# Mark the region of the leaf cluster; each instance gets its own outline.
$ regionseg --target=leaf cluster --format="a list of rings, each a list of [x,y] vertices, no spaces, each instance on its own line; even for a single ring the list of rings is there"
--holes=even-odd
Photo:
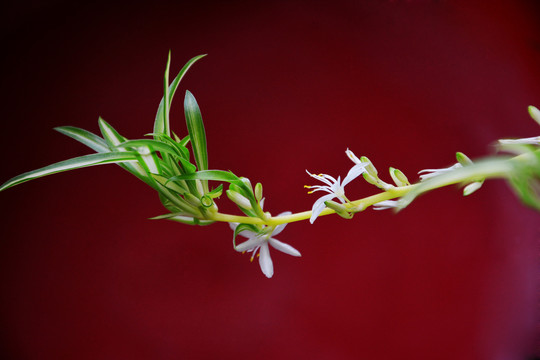
[[[172,101],[181,81],[191,66],[205,55],[196,56],[188,61],[170,83],[169,78],[171,57],[169,51],[163,82],[164,95],[159,104],[154,123],[153,131],[146,135],[152,138],[129,140],[122,135],[101,117],[98,120],[101,136],[77,127],[65,126],[54,128],[59,132],[76,140],[94,150],[95,154],[86,155],[59,162],[42,168],[24,173],[9,180],[0,187],[1,191],[30,180],[60,172],[103,164],[116,164],[137,177],[158,192],[161,202],[170,213],[153,218],[156,219],[167,219],[194,225],[204,225],[212,223],[211,214],[218,211],[214,200],[222,194],[224,188],[222,184],[213,189],[209,188],[208,181],[212,180],[230,183],[230,189],[241,194],[253,205],[242,209],[247,215],[260,217],[264,215],[248,179],[238,177],[231,172],[216,170],[208,170],[208,158],[205,129],[200,109],[192,92],[186,91],[184,102],[184,111],[188,134],[182,138],[171,132],[170,121],[170,112]]]

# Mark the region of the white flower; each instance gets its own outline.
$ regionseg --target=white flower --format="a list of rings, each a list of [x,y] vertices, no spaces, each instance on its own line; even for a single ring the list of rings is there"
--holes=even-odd
[[[400,200],[386,200],[373,204],[373,210],[382,210],[400,207],[401,205],[402,204],[398,201]]]
[[[449,172],[455,169],[461,168],[463,166],[459,163],[457,163],[447,168],[437,169],[427,169],[419,171],[418,174],[424,173],[424,172],[428,174],[422,175],[420,176],[420,180],[423,181],[438,175]]]
[[[512,145],[516,144],[519,145],[523,144],[526,145],[540,145],[540,136],[535,137],[515,139],[501,139],[497,141],[503,145]],[[533,106],[529,106],[528,109],[529,114],[540,126],[540,110]]]
[[[239,252],[252,252],[251,262],[257,254],[258,250],[259,263],[261,270],[266,277],[271,278],[274,272],[273,267],[273,263],[270,254],[269,245],[280,251],[290,255],[299,257],[301,256],[300,252],[291,246],[272,237],[282,232],[286,225],[286,224],[277,225],[272,231],[266,231],[263,229],[259,232],[255,232],[248,230],[243,230],[238,234],[248,239],[247,241],[235,246],[235,250]],[[234,231],[238,225],[238,223],[230,223],[230,227]],[[279,216],[290,215],[292,212],[285,212],[278,215]]]
[[[354,166],[349,172],[345,179],[341,182],[340,176],[337,180],[331,176],[326,174],[321,174],[315,175],[306,170],[307,173],[312,177],[326,184],[326,185],[303,186],[307,188],[315,189],[308,192],[310,194],[317,191],[322,191],[330,193],[323,196],[316,200],[312,208],[312,215],[310,219],[310,223],[313,223],[326,206],[324,202],[337,198],[344,204],[347,200],[344,188],[348,183],[365,171],[364,167]]]
[[[306,185],[303,187],[313,189],[307,193],[309,194],[318,191],[322,191],[330,193],[316,200],[312,208],[312,214],[310,220],[312,224],[324,209],[326,206],[324,202],[338,198],[341,203],[349,202],[346,197],[344,188],[347,184],[366,171],[366,167],[371,164],[363,162],[355,156],[353,152],[348,149],[347,148],[346,153],[348,156],[355,164],[349,171],[342,183],[341,180],[339,176],[338,176],[337,180],[332,176],[325,174],[312,174],[306,170],[307,173],[312,177],[326,184],[327,185],[316,185],[310,186]]]
[[[523,144],[528,145],[540,145],[540,136],[536,136],[538,137],[525,138],[517,139],[502,139],[498,140],[499,143],[505,145]]]

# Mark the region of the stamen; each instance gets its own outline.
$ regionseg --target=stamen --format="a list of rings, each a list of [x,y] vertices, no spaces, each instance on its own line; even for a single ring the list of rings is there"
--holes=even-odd
[[[310,188],[313,186],[304,185],[304,188]]]
[[[306,193],[311,194],[315,192],[315,191],[314,189],[313,191],[309,191]]]

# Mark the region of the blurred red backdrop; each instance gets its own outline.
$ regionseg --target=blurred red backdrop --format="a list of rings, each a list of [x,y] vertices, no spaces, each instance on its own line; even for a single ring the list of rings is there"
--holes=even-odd
[[[274,252],[275,276],[269,280],[262,275],[257,263],[231,249],[231,233],[226,224],[197,227],[146,219],[164,213],[155,192],[116,166],[103,166],[56,175],[21,185],[0,194],[3,214],[0,262],[2,351],[4,359],[432,359],[514,360],[531,358],[535,352],[538,286],[538,214],[521,206],[503,182],[491,181],[471,197],[463,198],[458,188],[444,189],[422,197],[401,213],[365,211],[349,222],[335,216],[291,225],[278,237],[301,251],[301,259]],[[232,171],[264,184],[267,209],[273,213],[308,210],[316,198],[306,195],[302,185],[311,182],[304,169],[344,176],[351,165],[343,152],[348,148],[371,159],[383,174],[389,166],[398,167],[414,180],[419,169],[450,166],[457,150],[476,158],[493,152],[491,145],[496,138],[535,136],[540,129],[527,115],[527,104],[540,105],[539,7],[532,1],[469,2],[439,1],[319,1],[185,2],[82,4],[61,0],[8,5],[2,17],[2,180],[51,163],[91,152],[83,146],[51,130],[54,126],[71,125],[97,132],[97,116],[102,116],[128,138],[140,138],[150,131],[162,91],[162,75],[168,50],[172,50],[172,73],[176,73],[191,56],[208,53],[187,75],[172,110],[173,131],[186,134],[182,108],[183,92],[188,88],[199,101],[207,131],[210,167]],[[359,180],[348,187],[348,196],[356,198],[376,191]]]

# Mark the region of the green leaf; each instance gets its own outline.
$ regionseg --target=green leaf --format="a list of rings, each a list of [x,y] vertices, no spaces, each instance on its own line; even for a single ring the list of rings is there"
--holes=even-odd
[[[208,160],[206,138],[204,126],[200,110],[198,105],[193,95],[187,90],[184,102],[184,108],[187,126],[190,137],[193,150],[193,153],[198,170],[208,170]]]
[[[110,125],[103,119],[100,116],[98,122],[102,134],[105,140],[109,146],[109,148],[114,149],[118,145],[126,141],[127,139],[121,135]],[[145,170],[137,163],[127,163],[125,164],[119,164],[125,169],[144,181],[151,184],[152,179],[148,177]],[[128,151],[124,149],[121,148],[117,149],[121,152]]]
[[[178,154],[179,154],[185,159],[189,161],[189,151],[185,146],[185,144],[181,144],[173,139],[171,137],[164,134],[159,134],[151,133],[145,135],[151,135],[155,136],[156,141],[168,144],[177,150]],[[189,139],[189,135],[185,137]]]
[[[211,198],[217,198],[221,196],[223,191],[223,184],[220,184],[220,185],[208,193],[206,194]]]
[[[118,145],[123,142],[126,141],[126,138],[120,135],[111,125],[106,122],[103,118],[99,117],[98,123],[103,136],[109,147],[113,147]]]
[[[133,152],[115,152],[113,153],[109,152],[107,153],[102,153],[86,155],[59,162],[39,169],[24,173],[13,178],[4,183],[0,188],[0,191],[4,190],[8,188],[27,181],[48,175],[60,172],[97,165],[113,163],[118,163],[130,161],[136,161],[138,154]]]
[[[139,163],[145,170],[148,175],[154,174],[161,174],[162,172],[161,161],[154,150],[150,147],[146,146],[142,146],[135,149],[139,155]]]
[[[190,136],[188,135],[183,138],[184,139],[179,140],[177,139],[178,144],[182,146],[186,146],[187,144],[190,140]],[[175,133],[175,137],[177,137],[176,135]]]
[[[86,130],[80,128],[69,126],[64,126],[53,128],[57,131],[78,141],[91,148],[97,152],[101,153],[110,151],[108,146],[104,139]]]
[[[167,153],[178,157],[182,156],[178,150],[174,147],[166,143],[160,141],[148,139],[140,139],[136,140],[128,140],[117,145],[116,148],[126,148],[135,147],[133,148],[142,147],[150,147],[155,151],[159,151],[163,153]]]
[[[238,177],[231,172],[219,170],[207,170],[203,171],[198,171],[194,173],[177,176],[171,178],[170,181],[177,180],[197,180],[195,179],[204,180],[223,181],[227,182],[240,181]]]
[[[165,177],[156,174],[152,174],[152,177],[162,185],[173,191],[174,191],[179,194],[183,194],[187,192],[188,192],[188,190],[185,185],[185,183],[179,181],[175,182],[176,181],[170,181]]]
[[[182,170],[183,173],[188,174],[194,173],[196,171],[196,167],[188,161],[182,158],[177,159],[179,160]]]
[[[210,220],[201,220],[194,217],[188,216],[187,216],[183,213],[169,213],[171,214],[166,214],[150,218],[152,220],[166,219],[178,222],[185,224],[194,225],[198,225],[205,226],[214,223],[214,221]]]
[[[169,113],[173,98],[177,88],[180,82],[190,67],[198,60],[207,55],[206,54],[195,57],[189,60],[180,71],[172,82],[170,86],[164,85],[164,96],[159,105],[155,120],[153,133],[162,134],[170,135]],[[170,66],[170,52],[169,52],[164,79],[166,84],[168,81]]]

